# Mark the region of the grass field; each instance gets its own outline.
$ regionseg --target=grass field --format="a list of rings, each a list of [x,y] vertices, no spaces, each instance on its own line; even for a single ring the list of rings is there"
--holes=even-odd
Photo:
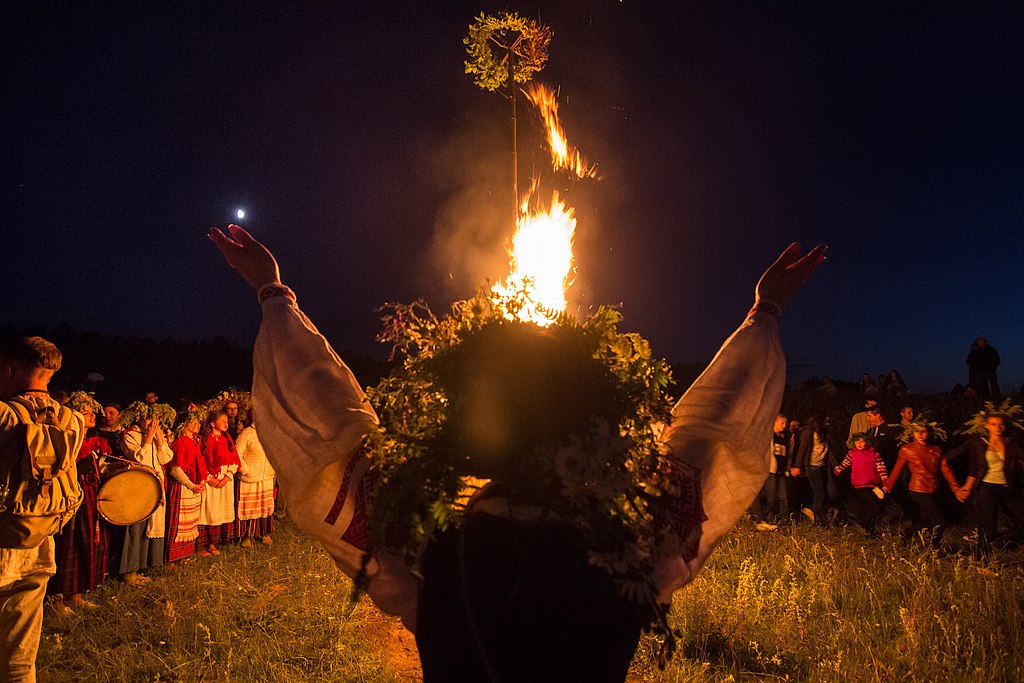
[[[634,660],[629,681],[805,680],[810,681],[1024,681],[1024,550],[999,550],[984,562],[973,559],[959,529],[952,529],[942,553],[906,547],[895,536],[867,541],[854,527],[822,530],[799,525],[764,534],[744,521],[726,538],[695,582],[677,594],[671,618],[682,634],[680,651],[664,672],[651,665],[654,643],[643,641]],[[201,557],[176,569],[154,572],[152,583],[137,588],[110,581],[90,597],[101,607],[63,618],[47,607],[39,659],[39,681],[66,681],[419,681],[414,639],[393,619],[384,616],[364,600],[354,607],[348,602],[350,584],[335,568],[325,553],[292,525],[283,524],[270,547],[226,547],[220,557]]]

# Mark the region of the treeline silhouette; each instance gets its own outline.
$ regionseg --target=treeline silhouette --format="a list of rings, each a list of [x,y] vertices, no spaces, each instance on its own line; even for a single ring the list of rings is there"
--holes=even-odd
[[[93,390],[102,401],[115,401],[122,404],[141,399],[147,391],[156,391],[160,401],[174,404],[181,399],[203,400],[230,386],[248,390],[251,386],[253,369],[251,348],[237,345],[219,336],[207,341],[183,341],[169,337],[161,339],[78,330],[70,325],[20,327],[4,322],[0,327],[0,335],[4,338],[32,335],[43,336],[56,344],[63,354],[63,365],[50,384],[51,391]],[[365,385],[375,384],[390,371],[391,365],[363,354],[340,352],[341,357]]]

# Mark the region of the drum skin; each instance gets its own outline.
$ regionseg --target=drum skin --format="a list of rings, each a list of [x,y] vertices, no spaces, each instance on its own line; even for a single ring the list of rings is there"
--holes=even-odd
[[[97,508],[102,517],[113,525],[128,526],[145,520],[158,508],[163,496],[160,479],[152,468],[136,463],[115,459],[107,459],[101,466],[101,479],[102,483],[97,499]]]

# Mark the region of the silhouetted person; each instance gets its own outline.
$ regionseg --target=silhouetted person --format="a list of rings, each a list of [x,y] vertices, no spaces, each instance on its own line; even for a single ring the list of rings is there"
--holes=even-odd
[[[1000,363],[1000,357],[996,349],[990,345],[986,337],[978,337],[972,345],[966,360],[969,372],[969,386],[976,391],[979,396],[991,395],[996,396],[1000,395],[1000,391],[997,376],[997,369]]]

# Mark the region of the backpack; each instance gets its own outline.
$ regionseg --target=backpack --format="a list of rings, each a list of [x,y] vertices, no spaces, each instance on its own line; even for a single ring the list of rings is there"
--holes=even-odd
[[[38,411],[33,404],[18,396],[5,403],[22,422],[15,427],[14,437],[0,453],[0,548],[28,549],[37,547],[49,536],[58,532],[71,519],[83,500],[83,493],[78,480],[76,464],[80,437],[75,427],[73,411],[63,406],[49,405]]]

